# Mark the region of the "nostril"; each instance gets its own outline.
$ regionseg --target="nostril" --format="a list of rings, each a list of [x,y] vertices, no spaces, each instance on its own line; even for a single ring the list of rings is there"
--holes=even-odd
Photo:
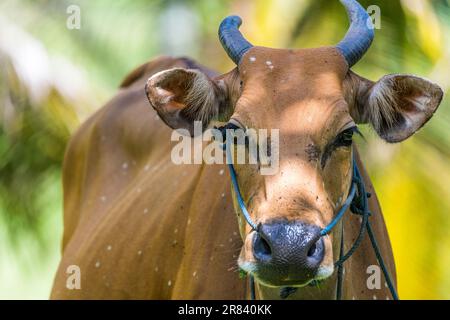
[[[310,264],[315,265],[319,265],[322,261],[324,257],[324,243],[322,238],[320,238],[320,239],[312,244],[308,250],[307,254],[307,258]]]
[[[269,244],[266,239],[264,239],[258,232],[255,236],[253,245],[254,255],[257,260],[266,261],[270,259],[272,254],[272,250]]]
[[[268,255],[272,254],[271,249],[267,241],[263,238],[261,238],[260,243],[262,248],[261,248],[264,253]]]
[[[307,256],[310,257],[314,256],[317,250],[317,246],[315,242],[310,248],[308,251]]]

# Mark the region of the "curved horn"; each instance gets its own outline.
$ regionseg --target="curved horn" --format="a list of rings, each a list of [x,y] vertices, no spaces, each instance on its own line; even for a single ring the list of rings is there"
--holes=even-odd
[[[227,16],[221,23],[219,27],[219,38],[222,45],[225,50],[230,58],[238,65],[244,53],[248,51],[253,45],[246,40],[238,29],[242,22],[241,18],[238,16]]]
[[[357,63],[369,48],[374,38],[374,28],[371,20],[368,14],[358,2],[354,0],[340,0],[345,7],[350,21],[350,26],[344,38],[336,46],[344,56],[349,66],[350,67]]]

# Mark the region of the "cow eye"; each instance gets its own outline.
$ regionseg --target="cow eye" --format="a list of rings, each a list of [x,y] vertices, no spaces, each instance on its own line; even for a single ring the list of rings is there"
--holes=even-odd
[[[223,126],[217,127],[214,128],[220,131],[222,136],[223,141],[227,140],[226,139],[226,137],[227,131],[231,131],[233,134],[235,130],[239,129],[239,128],[236,124],[230,123],[228,123]]]
[[[220,127],[216,127],[216,129],[220,131],[222,135],[222,141],[226,141],[227,137],[227,131],[230,133],[233,140],[232,142],[235,144],[243,144],[241,143],[247,144],[248,137],[246,136],[245,131],[245,130],[238,125],[230,122],[225,125]]]
[[[353,139],[353,135],[355,132],[359,133],[359,129],[355,126],[350,128],[343,131],[339,134],[336,137],[331,143],[327,145],[321,158],[321,164],[322,168],[324,168],[327,161],[330,157],[332,155],[333,151],[341,147],[349,147],[352,145]]]
[[[352,145],[354,132],[357,132],[358,130],[356,126],[355,126],[341,132],[336,138],[333,144],[335,148],[342,147],[348,147]]]
[[[216,127],[216,129],[217,129],[221,132],[224,137],[226,136],[226,130],[230,130],[234,131],[238,129],[240,129],[240,127],[233,123],[228,123],[223,126],[219,127]]]

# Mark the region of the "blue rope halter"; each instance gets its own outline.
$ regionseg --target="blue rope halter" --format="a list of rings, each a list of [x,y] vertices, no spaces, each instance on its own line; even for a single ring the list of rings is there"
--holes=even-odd
[[[350,207],[351,212],[362,216],[361,227],[358,236],[349,251],[344,254],[344,230],[342,226],[342,231],[339,258],[334,264],[338,271],[337,276],[337,282],[336,299],[340,301],[342,294],[343,270],[343,263],[356,251],[363,239],[366,229],[368,234],[377,259],[385,277],[389,289],[394,300],[398,300],[398,296],[384,261],[382,257],[370,223],[368,219],[372,212],[369,211],[368,198],[370,194],[366,192],[365,186],[355,159],[353,157],[352,164],[353,169],[352,180],[349,194],[343,205],[330,223],[326,227],[321,230],[321,237],[329,234],[342,218]],[[241,194],[230,150],[226,142],[223,146],[226,150],[226,157],[232,183],[236,196],[238,205],[246,221],[252,229],[257,232],[257,225],[251,218]],[[298,289],[286,287],[281,289],[280,294],[281,298],[286,298]],[[255,300],[255,285],[253,276],[249,274],[251,300]],[[317,281],[312,281],[309,285],[317,285]]]

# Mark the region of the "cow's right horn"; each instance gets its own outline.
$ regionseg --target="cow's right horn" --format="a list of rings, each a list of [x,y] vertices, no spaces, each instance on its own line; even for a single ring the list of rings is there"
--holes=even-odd
[[[221,23],[219,27],[219,38],[222,45],[229,57],[233,60],[236,65],[238,65],[242,57],[253,45],[246,40],[238,29],[242,22],[242,19],[238,16],[227,16]]]

